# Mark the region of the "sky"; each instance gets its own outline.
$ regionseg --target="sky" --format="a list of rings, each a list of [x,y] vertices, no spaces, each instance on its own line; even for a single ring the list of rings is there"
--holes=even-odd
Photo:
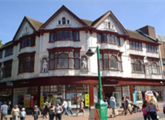
[[[25,16],[27,16],[42,22],[44,22],[48,19],[63,5],[64,5],[80,18],[82,18],[90,20],[94,20],[96,19],[108,11],[111,10],[120,22],[126,29],[135,30],[136,30],[144,26],[149,25],[155,27],[155,30],[157,34],[164,35],[165,37],[165,1],[163,0],[0,0],[0,41],[1,39],[3,44],[12,40],[20,24],[24,17]]]

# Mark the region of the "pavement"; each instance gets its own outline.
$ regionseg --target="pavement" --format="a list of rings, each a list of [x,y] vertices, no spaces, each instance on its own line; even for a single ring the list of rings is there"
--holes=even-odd
[[[108,120],[143,120],[143,117],[142,112],[134,113],[132,115],[130,114],[125,115],[127,116],[123,115],[119,115],[115,117],[112,118],[110,117],[111,111],[110,109],[108,112]],[[89,118],[89,112],[87,109],[84,117],[83,114],[80,113],[78,116],[74,115],[67,116],[65,115],[62,116],[62,120],[88,120]],[[165,117],[163,113],[163,104],[165,103],[161,102],[163,103],[159,103],[159,107],[158,116],[161,118],[158,120],[165,120]],[[32,116],[31,115],[27,115],[26,118],[26,120],[34,120]],[[43,120],[41,115],[38,120]],[[12,116],[8,116],[8,119],[6,120],[10,120],[9,118]]]

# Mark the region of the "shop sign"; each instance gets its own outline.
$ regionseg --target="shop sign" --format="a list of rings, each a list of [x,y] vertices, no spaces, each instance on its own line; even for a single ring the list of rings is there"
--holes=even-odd
[[[6,82],[6,86],[13,86],[13,83],[11,82]]]
[[[85,94],[85,106],[88,107],[89,107],[89,102],[90,104],[89,98],[89,94]]]
[[[44,104],[44,96],[40,96],[40,108],[42,108]]]
[[[26,108],[30,108],[31,95],[25,95],[24,98],[24,107]]]

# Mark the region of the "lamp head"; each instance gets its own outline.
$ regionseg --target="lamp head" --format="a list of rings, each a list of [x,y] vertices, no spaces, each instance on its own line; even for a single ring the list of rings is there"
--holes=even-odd
[[[86,55],[90,57],[91,56],[95,53],[89,48],[86,54]]]

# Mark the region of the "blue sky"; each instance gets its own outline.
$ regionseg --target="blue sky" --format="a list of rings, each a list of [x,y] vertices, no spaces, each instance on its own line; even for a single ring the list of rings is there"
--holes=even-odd
[[[12,40],[24,16],[28,16],[37,20],[44,22],[55,12],[63,5],[64,5],[68,8],[79,17],[91,20],[94,20],[109,10],[111,10],[121,23],[126,29],[135,30],[142,27],[146,25],[149,25],[155,27],[156,33],[160,34],[165,36],[165,6],[165,1],[161,0],[0,0],[0,40],[2,40],[4,44],[5,43]]]

